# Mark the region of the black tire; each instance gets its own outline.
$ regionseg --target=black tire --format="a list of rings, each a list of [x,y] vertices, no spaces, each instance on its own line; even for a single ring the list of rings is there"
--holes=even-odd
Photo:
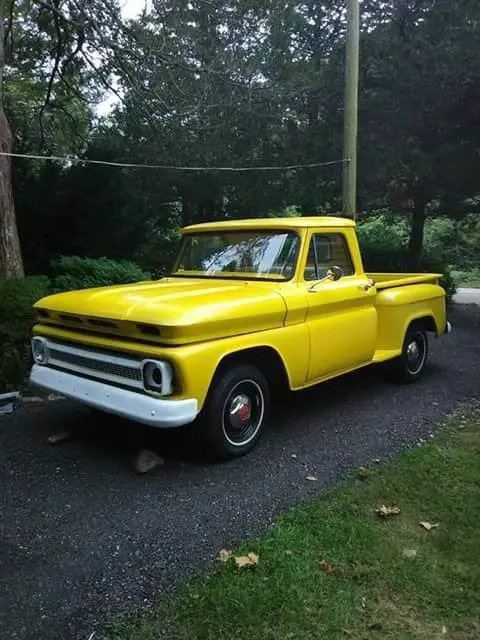
[[[270,407],[270,391],[266,378],[256,367],[246,364],[235,364],[221,368],[215,375],[199,420],[200,435],[209,456],[218,459],[229,459],[243,456],[253,449],[261,436],[268,418]]]
[[[428,358],[429,349],[427,331],[420,325],[412,324],[407,331],[404,341],[401,355],[390,363],[390,376],[395,382],[404,383],[412,383],[418,380],[423,376]]]

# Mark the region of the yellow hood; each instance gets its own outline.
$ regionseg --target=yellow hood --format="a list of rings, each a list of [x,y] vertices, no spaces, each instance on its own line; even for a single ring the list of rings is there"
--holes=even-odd
[[[285,323],[286,307],[283,298],[270,284],[217,279],[211,281],[189,278],[166,278],[159,281],[75,291],[53,295],[42,299],[34,307],[42,312],[41,322],[87,331],[93,331],[140,337],[153,341],[180,344],[236,335],[279,327]]]

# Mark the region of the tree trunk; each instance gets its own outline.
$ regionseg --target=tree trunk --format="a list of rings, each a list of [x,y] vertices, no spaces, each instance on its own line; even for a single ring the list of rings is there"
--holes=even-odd
[[[11,158],[7,156],[0,156],[0,277],[24,276],[24,272],[16,219],[12,189]],[[12,144],[12,137],[6,114],[0,104],[0,152],[11,152]]]
[[[214,221],[217,219],[216,216],[216,205],[215,200],[214,198],[210,198],[204,203],[205,217],[205,221],[209,222],[210,221]]]
[[[192,222],[192,206],[190,201],[186,195],[182,195],[182,215],[181,213],[182,221],[182,226],[189,226]]]
[[[422,269],[424,236],[425,218],[425,214],[427,202],[425,198],[419,195],[415,195],[412,220],[412,226],[409,244],[409,267],[414,271],[419,271]]]
[[[11,157],[0,155],[0,277],[23,276],[24,272],[13,199],[11,165]],[[5,60],[5,30],[6,0],[0,0],[0,151],[4,153],[10,153],[12,149],[12,136],[8,121],[3,105],[3,91]]]

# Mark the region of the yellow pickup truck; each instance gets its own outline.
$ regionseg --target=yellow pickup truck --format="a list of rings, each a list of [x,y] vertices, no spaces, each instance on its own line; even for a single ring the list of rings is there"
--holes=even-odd
[[[367,365],[389,361],[389,371],[402,382],[413,382],[422,376],[428,356],[428,332],[438,337],[451,331],[446,318],[446,297],[438,274],[365,274],[353,221],[332,216],[258,219],[201,224],[184,228],[177,259],[170,275],[160,280],[62,293],[44,298],[35,305],[37,321],[33,331],[31,383],[79,401],[95,408],[156,427],[175,427],[195,422],[199,433],[214,455],[225,458],[243,455],[256,444],[266,424],[273,394],[283,389],[300,390]]]

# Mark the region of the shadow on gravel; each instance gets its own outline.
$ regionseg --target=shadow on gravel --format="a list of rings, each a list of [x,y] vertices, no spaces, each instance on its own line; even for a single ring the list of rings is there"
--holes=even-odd
[[[150,449],[163,458],[166,467],[170,468],[185,464],[196,466],[210,463],[208,455],[203,451],[196,431],[197,424],[177,429],[159,430],[130,422],[116,417],[82,408],[75,412],[73,427],[75,440],[86,456],[93,454],[117,459],[126,468],[132,469],[132,458],[140,449]],[[351,407],[367,398],[374,398],[382,386],[391,388],[397,386],[386,381],[383,366],[366,368],[321,384],[304,391],[290,393],[273,399],[272,412],[269,428],[257,447],[272,438],[288,443],[291,439],[293,429],[299,429],[298,425],[308,421],[314,416],[318,419],[320,412],[332,413],[348,404]],[[440,366],[431,363],[423,379],[428,380],[442,371]],[[398,387],[402,394],[406,392],[404,387]],[[58,427],[62,428],[59,420]]]
[[[47,435],[67,426],[73,428],[75,436],[75,452],[69,450],[69,458],[73,456],[80,462],[89,459],[100,459],[104,463],[133,472],[132,459],[140,449],[151,449],[163,458],[167,469],[183,465],[204,466],[210,463],[208,457],[202,449],[196,434],[197,425],[172,430],[157,430],[89,410],[66,402],[64,407],[55,411],[48,426],[42,425]],[[414,385],[398,386],[386,381],[384,366],[371,366],[321,384],[304,391],[286,394],[272,401],[272,416],[266,434],[250,457],[263,448],[268,449],[274,439],[282,446],[288,446],[298,434],[298,429],[305,433],[308,428],[308,423],[321,420],[321,415],[341,414],[347,407],[354,412],[368,402],[373,404],[382,402],[381,396],[402,400],[421,401],[424,394],[423,385],[431,383],[436,377],[441,378],[447,369],[448,363],[439,364],[438,360],[431,360],[422,381]],[[477,329],[480,324],[480,309],[455,306],[448,311],[454,328],[467,327]],[[447,337],[438,342],[431,340],[432,351],[443,351],[441,341],[451,339]],[[60,445],[58,452],[60,457],[62,448],[67,445]],[[391,390],[397,388],[393,396]]]

